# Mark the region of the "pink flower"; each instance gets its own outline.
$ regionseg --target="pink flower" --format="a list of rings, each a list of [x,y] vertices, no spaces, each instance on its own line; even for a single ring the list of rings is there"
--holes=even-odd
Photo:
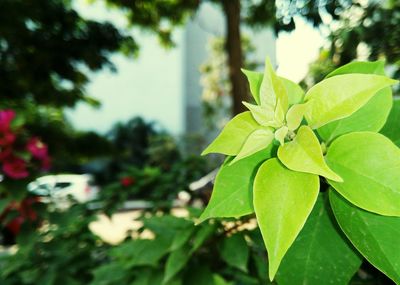
[[[9,131],[11,122],[14,118],[15,116],[15,112],[12,110],[1,110],[0,113],[0,132],[5,132]]]
[[[11,156],[13,157],[10,157],[6,160],[3,163],[2,169],[5,175],[6,175],[13,179],[21,179],[26,178],[29,174],[26,168],[26,162],[22,159],[17,157]]]
[[[33,157],[40,160],[47,160],[48,158],[48,149],[46,144],[45,144],[39,139],[35,137],[32,138],[28,140],[26,148],[32,155]]]
[[[9,148],[5,148],[1,149],[0,154],[0,162],[3,161],[4,161],[11,157],[13,152],[12,149],[13,148],[7,147]]]
[[[120,179],[120,182],[122,186],[127,187],[128,187],[134,184],[135,183],[135,179],[131,177],[127,176],[128,177],[124,177]]]
[[[44,158],[41,162],[41,168],[43,171],[47,171],[50,170],[51,166],[51,158],[49,157]]]
[[[0,131],[0,146],[9,146],[13,144],[16,138],[15,134],[8,130],[2,133]]]

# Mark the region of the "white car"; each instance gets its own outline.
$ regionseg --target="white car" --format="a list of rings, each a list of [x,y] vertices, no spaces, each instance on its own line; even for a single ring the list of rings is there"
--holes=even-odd
[[[54,202],[58,206],[63,207],[68,207],[70,199],[71,198],[80,203],[88,202],[93,200],[97,197],[99,190],[98,186],[95,185],[93,176],[86,174],[59,174],[57,175],[49,175],[38,178],[34,181],[28,184],[28,190],[34,194],[42,197],[43,202],[50,201]]]

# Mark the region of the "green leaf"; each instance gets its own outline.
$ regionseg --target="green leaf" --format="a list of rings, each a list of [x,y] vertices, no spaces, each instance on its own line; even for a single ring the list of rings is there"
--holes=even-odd
[[[265,64],[265,68],[262,81],[260,88],[260,105],[262,106],[266,105],[271,107],[276,111],[277,107],[281,108],[281,111],[285,114],[288,108],[288,98],[285,87],[282,81],[275,73],[270,62],[269,58],[266,58]],[[278,101],[281,101],[278,107]]]
[[[393,101],[393,107],[390,113],[386,123],[384,127],[382,128],[381,133],[390,139],[399,147],[400,147],[400,98],[395,98]]]
[[[279,77],[281,80],[286,90],[287,96],[288,94],[289,105],[292,105],[301,103],[303,99],[305,93],[303,89],[297,84],[290,80],[283,77]]]
[[[325,162],[320,144],[319,143],[318,139],[309,126],[301,126],[298,131],[296,136],[293,141],[287,143],[279,147],[278,152],[278,158],[285,166],[292,170],[320,175],[336,181],[343,181],[336,173],[331,170]]]
[[[164,276],[163,283],[164,284],[170,281],[178,273],[184,268],[186,264],[189,260],[191,256],[189,253],[190,248],[185,247],[184,247],[172,252],[168,257],[167,262],[166,260],[165,272]]]
[[[286,115],[286,119],[287,125],[289,130],[293,131],[297,129],[300,125],[303,119],[307,106],[306,104],[298,104],[291,106]]]
[[[250,111],[255,121],[259,124],[263,126],[275,126],[274,113],[274,109],[268,106],[262,106],[251,104],[246,102],[242,102]]]
[[[274,138],[274,134],[272,130],[270,129],[258,129],[249,135],[247,139],[242,148],[238,154],[230,163],[231,166],[244,158],[248,157],[262,150],[267,148],[272,142]]]
[[[312,87],[307,93],[305,97],[307,104],[307,109],[305,115],[308,124],[314,129],[318,128],[330,122],[344,118],[349,116],[366,104],[378,91],[384,88],[397,83],[397,81],[384,76],[368,74],[347,74],[343,75],[338,75],[324,80]]]
[[[189,253],[191,254],[198,250],[203,244],[206,241],[215,233],[217,227],[216,224],[212,224],[210,223],[208,224],[204,224],[199,227],[193,239],[193,243]]]
[[[250,88],[251,93],[255,101],[259,106],[260,104],[260,88],[262,81],[263,77],[263,73],[253,71],[242,69],[241,68],[242,71],[246,76],[248,80]]]
[[[243,159],[230,167],[228,162],[223,165],[217,174],[211,198],[206,208],[200,217],[199,222],[203,221],[210,218],[223,217],[238,217],[250,214],[254,212],[253,205],[253,182],[258,167],[262,162],[271,157],[271,152],[272,146],[247,158]]]
[[[217,274],[213,274],[213,285],[233,285],[233,283],[231,282],[226,281],[223,277]]]
[[[328,182],[343,196],[352,203],[359,207],[379,214],[391,216],[400,216],[400,149],[396,146],[387,138],[381,134],[369,132],[359,132],[344,135],[336,139],[330,146],[326,157],[328,165],[343,178],[344,182],[338,183],[329,180]]]
[[[327,143],[331,141],[342,134],[359,131],[371,131],[378,132],[384,125],[391,109],[392,105],[392,92],[390,87],[387,87],[376,93],[365,105],[348,117],[328,123],[317,130],[319,134]],[[377,61],[375,62],[353,62],[343,66],[330,73],[327,77],[330,77],[343,74],[353,73],[370,74],[385,75],[384,70],[384,61]]]
[[[341,228],[352,243],[365,258],[378,269],[390,278],[397,284],[400,284],[400,244],[399,240],[400,234],[400,218],[383,216],[368,212],[354,206],[334,191],[330,191],[330,200],[334,214]]]
[[[221,153],[227,155],[237,155],[241,149],[248,136],[255,130],[260,126],[253,118],[250,112],[244,112],[237,115],[229,122],[227,124],[215,140],[203,151],[202,155],[210,153]]]
[[[358,253],[344,236],[337,224],[332,214],[326,193],[320,194],[316,203],[305,225],[283,259],[277,274],[277,280],[280,285],[313,284],[324,284],[347,285],[362,263],[362,259]]]
[[[125,259],[128,255],[130,259],[126,261],[124,265],[128,269],[137,266],[143,266],[147,265],[152,266],[156,266],[161,258],[166,255],[169,250],[171,243],[171,239],[167,237],[161,236],[157,237],[156,241],[152,240],[139,239],[130,241],[113,248],[111,252],[111,256],[115,258],[121,258]]]
[[[197,227],[191,226],[188,227],[188,228],[178,231],[173,240],[170,249],[171,252],[180,248],[185,244],[186,244],[194,232],[196,228]]]
[[[220,248],[220,253],[223,260],[229,265],[245,272],[247,272],[247,265],[249,257],[249,249],[246,241],[242,233],[237,233],[229,237],[223,239]]]
[[[319,190],[319,179],[317,175],[292,171],[286,168],[274,157],[262,164],[257,173],[254,184],[254,204],[257,220],[268,252],[269,266],[269,276],[272,281],[282,259],[304,225],[316,201]]]
[[[282,127],[277,130],[276,130],[274,135],[276,140],[279,141],[280,145],[283,145],[284,143],[285,138],[288,133],[288,127],[286,126],[284,126]]]
[[[376,61],[372,62],[364,61],[353,61],[338,68],[329,73],[326,77],[328,78],[331,77],[338,75],[355,73],[366,74],[373,74],[384,75],[384,66],[385,62],[383,61]]]
[[[286,93],[288,97],[289,105],[293,105],[302,102],[305,93],[303,89],[299,85],[292,81],[286,78],[278,76],[284,87],[285,87]],[[260,99],[260,89],[263,77],[263,73],[259,72],[242,69],[242,71],[246,76],[248,80],[250,88],[251,93],[257,104],[259,105],[261,104]]]
[[[189,269],[191,270],[187,270],[185,275],[184,282],[182,283],[189,285],[214,285],[214,281],[215,279],[208,265],[209,264],[199,264],[196,266],[194,266]]]

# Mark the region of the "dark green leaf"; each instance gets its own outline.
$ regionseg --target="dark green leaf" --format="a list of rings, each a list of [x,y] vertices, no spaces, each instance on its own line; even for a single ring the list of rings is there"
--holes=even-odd
[[[367,260],[377,268],[398,284],[400,284],[400,244],[399,240],[400,234],[400,217],[391,217],[383,216],[362,210],[351,204],[334,191],[330,191],[330,200],[334,214],[341,228],[352,243]]]
[[[242,233],[237,233],[227,238],[223,239],[220,249],[220,253],[222,258],[225,262],[231,266],[235,267],[247,273],[247,265],[249,257],[249,249],[246,241]]]
[[[390,113],[386,123],[380,132],[384,135],[389,138],[399,147],[400,147],[400,98],[395,98],[393,101],[393,107]]]
[[[332,213],[325,193],[321,193],[305,225],[283,259],[277,274],[278,283],[283,285],[312,284],[324,284],[347,285],[361,264],[362,259],[358,253],[348,241],[337,225]]]

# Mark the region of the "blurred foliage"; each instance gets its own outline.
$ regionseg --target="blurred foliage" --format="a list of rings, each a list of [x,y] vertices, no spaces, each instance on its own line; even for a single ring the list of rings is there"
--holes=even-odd
[[[73,9],[70,0],[41,0],[35,1],[13,0],[3,0],[0,4],[0,96],[2,100],[0,104],[2,108],[10,108],[25,116],[26,127],[34,132],[49,145],[54,161],[54,170],[72,171],[77,169],[77,165],[94,156],[98,156],[108,152],[110,147],[105,139],[93,133],[76,132],[68,122],[63,111],[63,107],[73,107],[79,102],[85,102],[94,106],[98,106],[99,102],[86,96],[85,87],[89,80],[88,71],[97,71],[105,67],[114,68],[109,59],[111,54],[123,50],[130,50],[131,56],[137,51],[137,47],[133,39],[109,23],[103,23],[84,19]]]
[[[92,233],[89,229],[89,223],[95,219],[94,213],[86,208],[86,205],[75,204],[66,212],[53,211],[41,213],[46,223],[38,230],[33,230],[25,223],[23,231],[18,237],[18,251],[14,254],[2,256],[0,260],[0,283],[5,285],[46,284],[64,284],[68,285],[79,284],[88,284],[93,278],[91,271],[95,269],[104,259],[106,247],[101,240]]]
[[[170,206],[172,202],[180,191],[188,189],[188,185],[208,173],[212,167],[206,159],[195,155],[185,154],[177,140],[164,131],[158,129],[154,123],[145,122],[142,118],[136,117],[125,123],[117,123],[110,132],[108,136],[112,149],[112,155],[97,174],[99,182],[105,185],[100,194],[108,213],[112,212],[120,207],[125,200],[149,200],[160,206]]]
[[[318,59],[310,65],[310,72],[304,82],[306,86],[310,86],[320,81],[331,71],[337,67],[357,59],[360,60],[386,60],[390,67],[390,72],[394,78],[399,78],[400,72],[400,2],[392,0],[384,1],[379,1],[370,0],[366,1],[354,1],[345,12],[341,13],[335,24],[331,26],[329,41],[329,46],[321,50]]]
[[[230,96],[231,84],[229,80],[229,69],[226,52],[224,47],[225,41],[222,37],[216,37],[211,39],[208,45],[208,57],[204,63],[200,66],[201,77],[200,81],[203,88],[202,98],[203,116],[207,133],[218,131],[226,124],[230,117],[230,112],[232,103],[232,99]],[[256,69],[262,63],[249,60],[255,52],[255,48],[248,37],[242,37],[241,43],[243,52],[245,56],[244,68],[249,69]]]
[[[35,1],[13,0],[2,0],[0,6],[0,93],[3,100],[7,99],[13,102],[20,100],[26,101],[36,105],[44,105],[56,107],[73,106],[80,100],[86,100],[84,88],[89,79],[85,73],[85,69],[96,71],[105,66],[113,67],[108,58],[111,53],[119,50],[124,45],[128,44],[132,46],[133,53],[136,49],[133,39],[123,34],[110,23],[101,23],[83,19],[71,6],[71,1],[65,0],[41,0]]]
[[[175,162],[170,165],[168,169],[164,169],[160,166],[146,166],[142,168],[132,166],[127,168],[119,174],[119,179],[103,187],[100,193],[100,201],[105,204],[103,207],[109,215],[121,207],[126,200],[141,200],[150,201],[151,205],[154,209],[164,208],[168,208],[172,206],[175,199],[180,191],[189,191],[189,184],[201,178],[206,174],[208,169],[206,160],[200,157],[193,156]]]
[[[348,11],[342,14],[340,20],[340,27],[333,32],[331,37],[332,41],[331,52],[336,64],[341,65],[346,63],[361,55],[367,57],[371,60],[386,59],[388,63],[399,65],[400,59],[400,31],[399,27],[400,23],[400,2],[391,0],[389,1],[374,1],[370,0],[361,5],[355,5]]]
[[[130,238],[109,251],[109,260],[94,271],[94,278],[93,285],[130,284],[146,284],[157,285],[161,284],[226,285],[270,284],[267,280],[266,268],[267,268],[265,251],[262,247],[261,235],[257,229],[245,229],[244,222],[238,221],[229,223],[217,221],[204,223],[194,227],[194,218],[180,218],[165,214],[142,217],[143,225],[139,232],[151,233],[153,237],[149,239],[144,237]]]
[[[300,0],[284,0],[280,1],[272,0],[262,0],[258,1],[250,0],[239,0],[241,7],[241,22],[252,27],[258,27],[273,26],[276,32],[283,31],[292,31],[295,27],[294,17],[299,16],[304,18],[316,26],[323,24],[322,15],[328,15],[334,19],[338,19],[340,14],[349,7],[355,0],[312,0],[308,1]],[[107,2],[111,7],[120,8],[125,12],[132,26],[151,31],[157,34],[162,43],[169,45],[173,44],[172,33],[174,27],[181,25],[190,17],[195,15],[200,6],[204,2],[209,2],[217,5],[222,8],[227,2],[233,0],[188,0],[166,1],[161,0],[141,1],[111,0],[100,0]]]

